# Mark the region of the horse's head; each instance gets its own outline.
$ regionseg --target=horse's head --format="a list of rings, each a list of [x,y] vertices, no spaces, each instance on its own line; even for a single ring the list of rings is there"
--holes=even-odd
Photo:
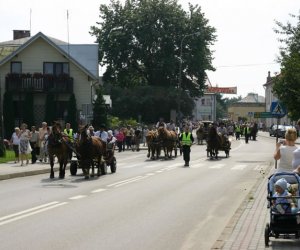
[[[79,127],[80,140],[84,140],[88,138],[89,136],[87,131],[89,126],[88,123],[87,125]]]

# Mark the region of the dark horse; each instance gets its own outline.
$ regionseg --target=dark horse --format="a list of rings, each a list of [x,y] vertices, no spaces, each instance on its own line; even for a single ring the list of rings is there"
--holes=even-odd
[[[106,172],[104,169],[104,163],[101,162],[106,150],[106,144],[99,137],[93,136],[89,136],[87,133],[87,129],[88,125],[85,126],[79,130],[80,134],[80,138],[76,146],[76,149],[79,155],[80,164],[84,174],[85,178],[85,179],[89,179],[90,176],[89,171],[90,173],[90,169],[92,166],[92,170],[91,177],[94,177],[94,166],[96,161],[97,169],[97,176],[100,176],[102,171],[103,173],[104,175]],[[103,170],[101,171],[100,172],[100,168]]]
[[[173,149],[175,153],[175,157],[177,157],[177,142],[178,138],[176,133],[174,132],[176,131],[170,131],[167,129],[163,127],[159,127],[158,130],[158,137],[164,150],[165,155],[165,159],[166,157],[170,158],[172,157],[172,153]]]
[[[69,150],[68,143],[70,144],[71,143],[68,137],[63,135],[61,131],[62,131],[62,128],[59,122],[54,122],[52,128],[52,130],[48,137],[48,152],[50,165],[51,167],[50,178],[54,178],[54,169],[53,171],[54,163],[54,159],[55,155],[58,159],[59,167],[59,178],[63,179],[65,176],[65,171],[68,160],[68,152]]]
[[[209,128],[209,130],[207,140],[207,156],[211,158],[212,160],[215,156],[216,159],[218,159],[218,151],[221,146],[222,141],[221,137],[217,132],[216,128],[213,126]]]

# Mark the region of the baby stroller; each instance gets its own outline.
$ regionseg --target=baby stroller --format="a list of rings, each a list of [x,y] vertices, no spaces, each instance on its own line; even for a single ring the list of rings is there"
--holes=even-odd
[[[270,237],[280,238],[281,237],[290,239],[293,235],[297,240],[300,236],[300,198],[299,194],[300,186],[300,177],[294,173],[280,172],[274,174],[269,177],[268,186],[268,194],[267,198],[268,202],[268,207],[270,210],[270,223],[267,223],[265,229],[265,247],[269,246]],[[276,181],[283,178],[287,181],[287,191],[292,195],[282,198],[277,198],[273,197],[275,193],[275,186]],[[281,199],[286,201],[286,203],[280,203],[276,202],[277,199]]]

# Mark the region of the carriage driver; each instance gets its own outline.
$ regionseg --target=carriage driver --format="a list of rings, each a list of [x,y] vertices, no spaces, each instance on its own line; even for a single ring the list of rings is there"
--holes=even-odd
[[[71,125],[70,123],[66,123],[66,127],[63,132],[68,137],[70,141],[70,145],[69,143],[68,147],[69,145],[68,150],[68,157],[70,161],[72,158],[72,147],[71,149],[74,140],[73,139],[73,128],[72,130]]]
[[[179,139],[181,142],[183,154],[183,158],[185,162],[185,165],[183,166],[189,166],[190,156],[190,147],[191,147],[194,140],[193,136],[189,129],[189,127],[187,124],[184,128],[184,132],[180,135]]]

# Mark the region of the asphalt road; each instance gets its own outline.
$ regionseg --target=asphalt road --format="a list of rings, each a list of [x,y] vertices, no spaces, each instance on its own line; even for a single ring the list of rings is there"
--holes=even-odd
[[[252,199],[251,189],[260,181],[271,164],[275,141],[270,138],[259,137],[257,141],[250,141],[249,145],[242,141],[232,141],[232,148],[229,158],[225,158],[225,152],[220,152],[220,160],[209,160],[206,156],[205,146],[193,145],[191,159],[190,168],[183,168],[184,163],[181,156],[168,160],[161,159],[155,161],[147,160],[145,151],[116,153],[118,169],[116,173],[85,181],[82,175],[74,176],[67,175],[64,180],[56,179],[50,180],[48,174],[13,179],[1,181],[0,198],[0,221],[1,249],[45,249],[56,249],[147,250],[163,250],[210,249],[222,232],[244,199]]]

